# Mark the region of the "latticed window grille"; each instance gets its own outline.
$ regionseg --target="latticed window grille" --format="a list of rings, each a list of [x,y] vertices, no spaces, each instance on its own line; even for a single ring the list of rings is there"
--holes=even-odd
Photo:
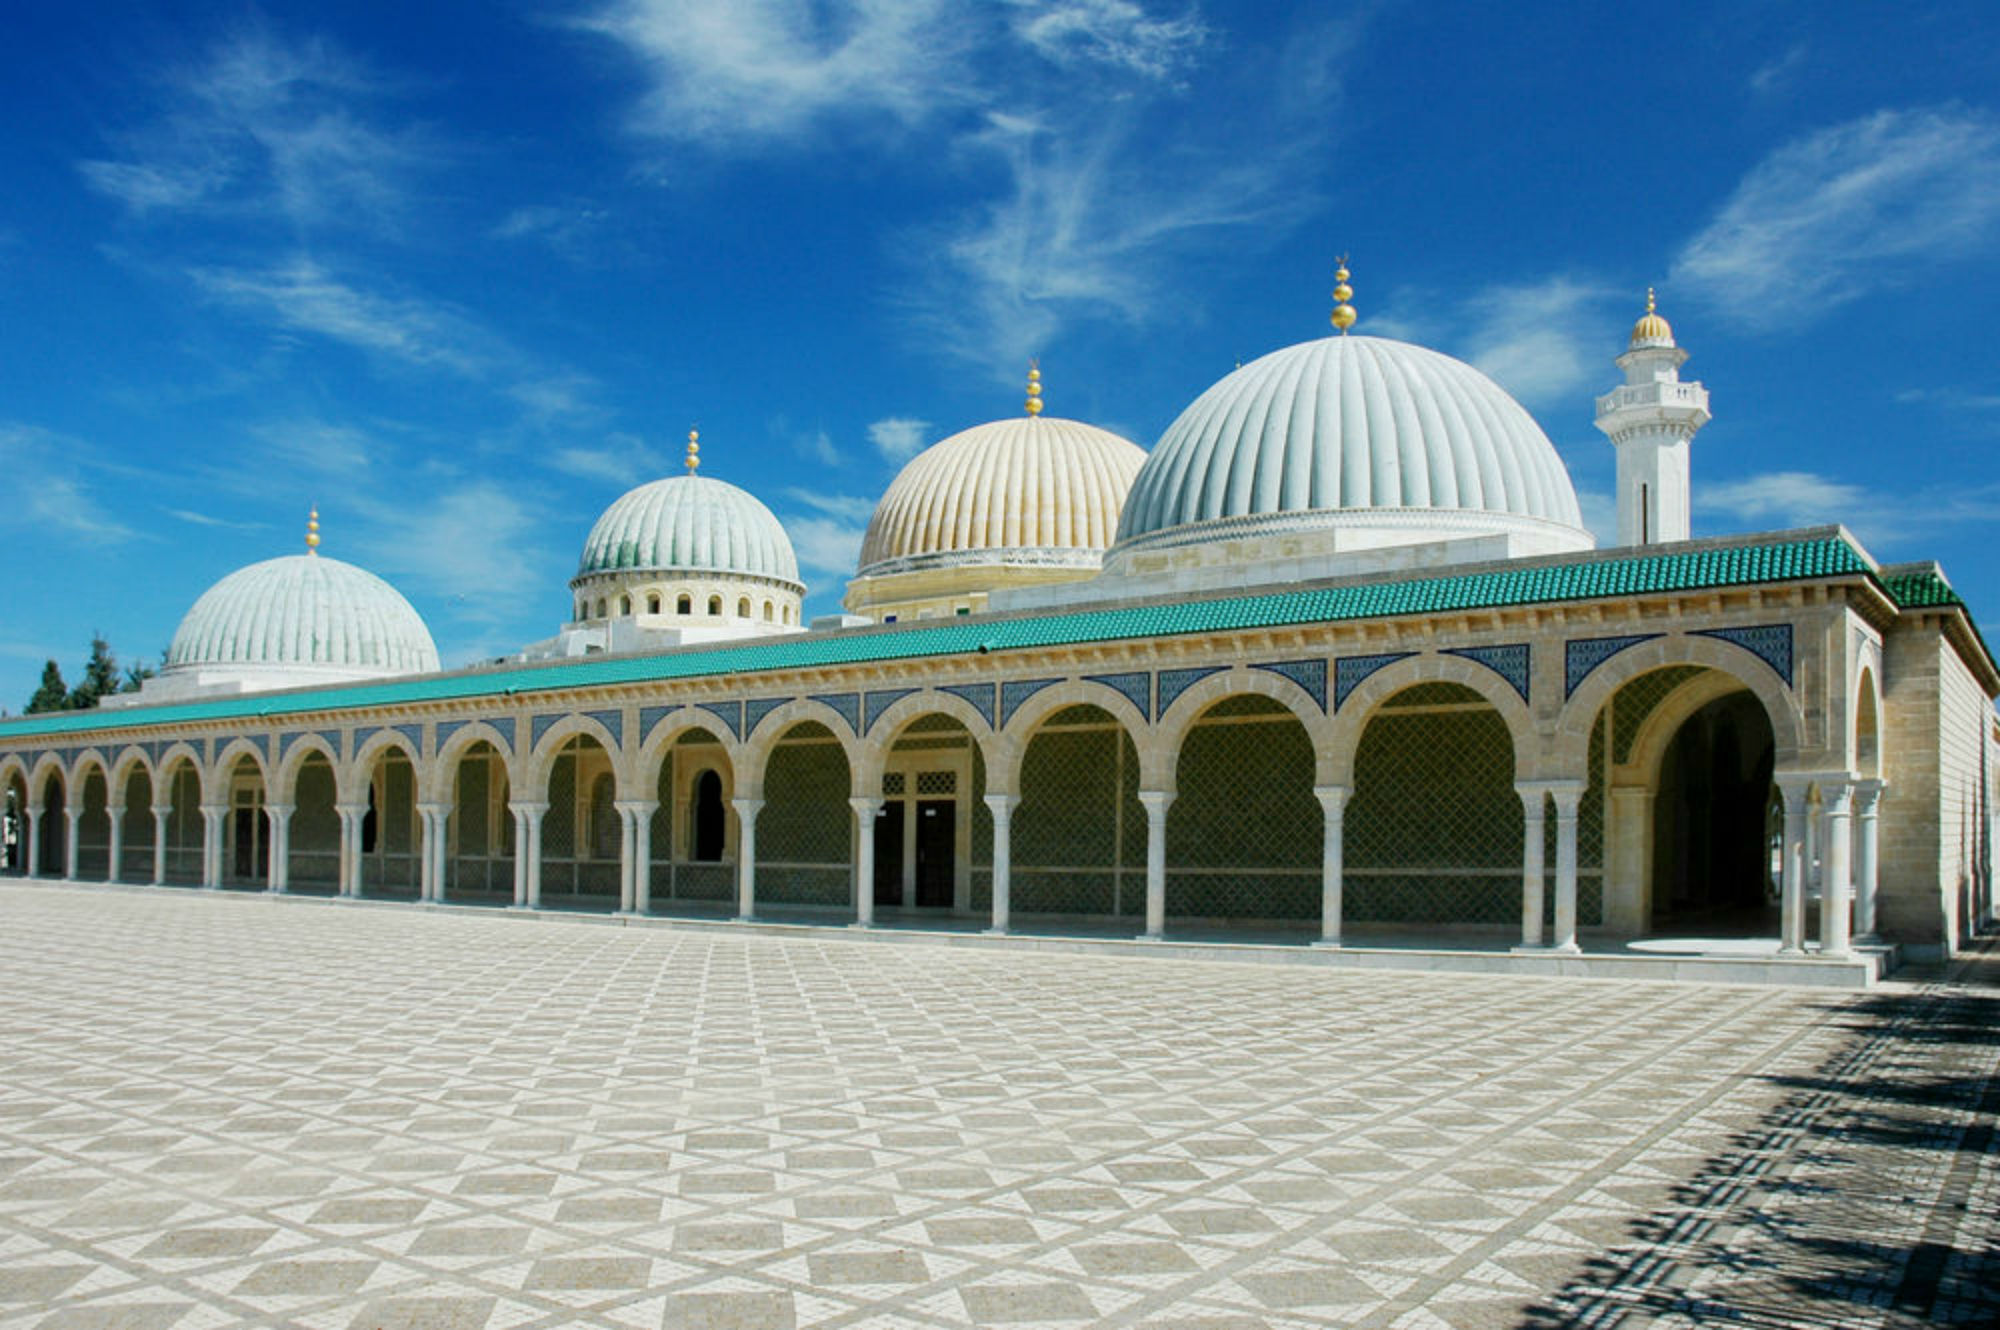
[[[1022,756],[1020,801],[1011,818],[1010,908],[1021,914],[1108,915],[1143,913],[1147,816],[1137,800],[1139,761],[1131,738],[1109,713],[1093,705],[1077,705],[1054,712],[1033,735]]]
[[[497,750],[484,742],[474,745],[458,762],[450,827],[452,851],[447,867],[447,891],[493,898],[512,897],[515,822],[509,809],[509,787],[505,766]],[[415,849],[414,806],[402,803],[400,785],[392,778],[395,766],[384,766],[381,808],[392,814],[382,819],[383,827],[412,826],[411,852]],[[398,845],[385,837],[387,863],[397,863]],[[406,806],[411,810],[408,823],[398,812]],[[412,852],[409,873],[418,872]]]
[[[9,780],[5,795],[4,805],[0,805],[0,818],[4,818],[4,825],[0,825],[0,854],[4,854],[4,871],[16,875],[25,873],[28,835],[27,826],[28,797],[25,784],[17,777]]]
[[[200,808],[201,798],[199,777],[190,763],[182,762],[177,764],[168,776],[171,810],[167,823],[166,880],[173,883],[199,883],[202,875],[203,824]]]
[[[1317,919],[1320,907],[1324,815],[1313,793],[1314,756],[1309,736],[1297,718],[1281,705],[1257,694],[1228,698],[1211,707],[1186,733],[1177,762],[1177,796],[1168,809],[1166,911],[1170,918],[1247,921]]]
[[[110,823],[108,806],[109,792],[105,777],[101,770],[92,769],[82,782],[80,812],[77,828],[78,848],[78,874],[84,878],[103,878],[108,870]]]
[[[1428,683],[1404,690],[1379,709],[1366,726],[1357,749],[1353,792],[1344,817],[1345,918],[1360,921],[1510,924],[1520,920],[1524,811],[1515,786],[1514,750],[1505,721],[1478,693],[1455,683]]]
[[[135,767],[127,775],[123,789],[124,825],[119,876],[123,881],[146,882],[151,880],[153,869],[154,820],[151,812],[152,779],[144,769]]]
[[[543,818],[541,883],[543,898],[569,896],[616,903],[619,886],[621,832],[615,806],[615,782],[605,750],[594,739],[579,734],[568,741],[552,762],[547,791],[548,808]]]
[[[725,753],[715,735],[697,728],[684,734],[665,752],[654,787],[657,804],[651,821],[650,868],[651,894],[656,901],[726,902],[735,899],[734,866],[728,851],[733,813],[728,806],[730,783]]]
[[[337,797],[335,773],[324,755],[314,754],[303,762],[296,776],[293,797],[294,810],[289,823],[289,879],[292,886],[337,889],[340,858],[340,819],[335,807]]]
[[[846,755],[834,735],[818,722],[801,722],[776,742],[766,768],[764,782],[765,803],[756,825],[757,893],[759,900],[780,904],[840,905],[852,901],[852,810],[849,803],[851,780]]]

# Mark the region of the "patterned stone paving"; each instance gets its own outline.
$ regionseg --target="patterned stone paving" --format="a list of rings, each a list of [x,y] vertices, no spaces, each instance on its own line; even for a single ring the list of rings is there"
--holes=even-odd
[[[1835,997],[1774,989],[1458,976],[874,944],[831,933],[787,937],[226,896],[0,885],[0,1330],[305,1326],[333,1330],[497,1330],[504,1327],[1412,1326],[1619,1324],[1892,1325],[1995,1320],[1995,994],[1944,984]]]

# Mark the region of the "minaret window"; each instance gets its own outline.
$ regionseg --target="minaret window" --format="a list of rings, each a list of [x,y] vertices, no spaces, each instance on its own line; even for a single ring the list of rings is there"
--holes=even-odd
[[[774,616],[774,608],[772,602],[765,600],[762,606],[762,617],[764,621],[769,622],[773,620]]]
[[[711,595],[708,601],[708,615],[712,617],[720,617],[722,613],[722,598],[718,595]]]
[[[654,592],[647,595],[647,614],[656,615],[660,613],[662,603],[660,593]]]
[[[677,597],[676,606],[676,614],[683,616],[692,615],[692,600],[690,594],[682,593]]]
[[[748,597],[740,597],[737,606],[737,617],[748,620],[751,616],[751,603]]]

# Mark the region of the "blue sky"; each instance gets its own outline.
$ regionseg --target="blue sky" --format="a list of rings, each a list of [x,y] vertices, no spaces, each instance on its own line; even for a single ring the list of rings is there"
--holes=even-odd
[[[1479,364],[1527,405],[1562,451],[1594,524],[1605,527],[1613,462],[1590,417],[1650,282],[1717,411],[1693,453],[1698,535],[1845,519],[1880,559],[1938,558],[1990,633],[2000,624],[2000,338],[2000,12],[1987,3],[1886,6],[1746,2],[1670,6],[1168,3],[1157,0],[709,0],[178,5],[170,3],[17,6],[0,59],[0,556],[10,573],[0,634],[0,704],[19,710],[50,655],[74,682],[95,630],[126,659],[157,656],[195,596],[234,567],[299,549],[308,504],[320,505],[327,552],[382,573],[424,613],[450,666],[553,632],[589,524],[623,489],[676,469],[687,429],[701,428],[705,471],[758,493],[792,530],[816,613],[834,609],[874,500],[914,449],[1018,408],[1027,357],[1039,356],[1050,409],[1152,443],[1183,406],[1237,362],[1325,332],[1334,257],[1350,252],[1363,332],[1411,338]]]

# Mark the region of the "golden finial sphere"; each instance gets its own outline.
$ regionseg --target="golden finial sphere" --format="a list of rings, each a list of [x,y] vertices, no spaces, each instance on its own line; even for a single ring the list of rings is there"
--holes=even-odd
[[[1341,304],[1334,309],[1330,320],[1333,326],[1344,333],[1353,326],[1357,319],[1357,313],[1351,305]]]

